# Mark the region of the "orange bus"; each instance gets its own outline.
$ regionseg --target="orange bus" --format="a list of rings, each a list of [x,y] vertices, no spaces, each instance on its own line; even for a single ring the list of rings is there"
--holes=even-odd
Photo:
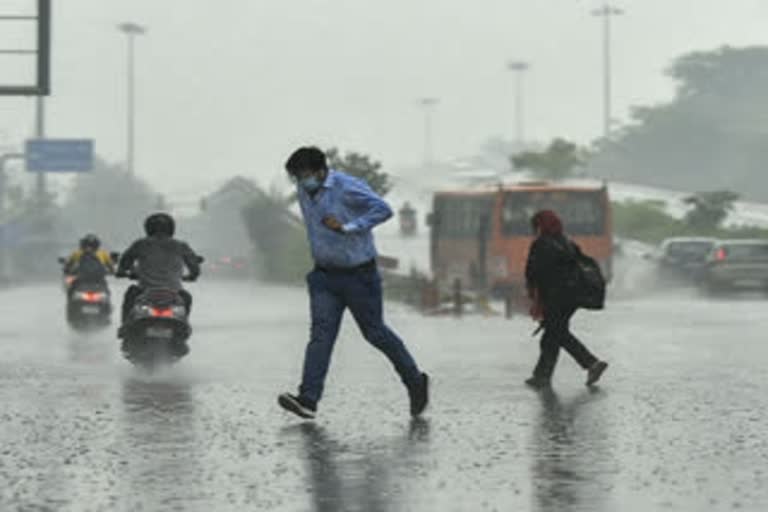
[[[593,187],[531,182],[490,188],[436,192],[434,196],[430,223],[430,248],[432,274],[440,285],[448,285],[458,279],[468,288],[491,290],[497,296],[519,297],[524,293],[526,259],[533,237],[529,220],[535,212],[544,209],[554,210],[562,218],[566,232],[586,253],[599,261],[607,279],[611,277],[613,249],[611,209],[606,185]]]

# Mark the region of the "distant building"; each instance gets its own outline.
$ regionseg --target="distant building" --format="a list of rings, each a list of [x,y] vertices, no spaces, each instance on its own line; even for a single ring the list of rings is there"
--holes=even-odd
[[[243,209],[264,193],[252,180],[239,176],[231,179],[215,192],[205,197],[202,202],[204,209],[195,217],[186,221],[180,226],[181,234],[205,257],[209,265],[215,265],[218,261],[244,260],[258,273],[260,254],[256,251],[247,231],[243,218]]]

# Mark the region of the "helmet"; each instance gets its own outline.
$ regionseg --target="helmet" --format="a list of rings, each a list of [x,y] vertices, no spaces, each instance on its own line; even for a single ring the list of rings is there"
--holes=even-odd
[[[165,213],[156,213],[147,217],[144,223],[144,228],[147,236],[166,235],[164,236],[173,237],[175,230],[175,221],[171,216]]]
[[[96,235],[92,234],[87,234],[79,241],[81,250],[92,250],[94,251],[99,249],[100,245],[100,239]]]

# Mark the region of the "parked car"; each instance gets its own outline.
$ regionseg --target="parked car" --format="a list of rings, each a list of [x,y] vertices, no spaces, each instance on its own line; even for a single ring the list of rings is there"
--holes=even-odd
[[[676,284],[681,282],[694,283],[698,281],[707,266],[707,260],[717,242],[715,239],[702,237],[674,237],[663,240],[658,249],[654,258],[658,267],[658,276],[661,283],[666,284]]]
[[[714,292],[733,290],[759,290],[768,292],[768,240],[745,240],[725,240],[717,242],[710,252],[705,269],[702,282],[707,291]]]

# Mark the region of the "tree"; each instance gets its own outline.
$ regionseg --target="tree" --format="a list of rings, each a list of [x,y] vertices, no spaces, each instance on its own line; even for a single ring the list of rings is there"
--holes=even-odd
[[[337,148],[330,148],[326,153],[330,168],[341,171],[365,180],[376,193],[384,197],[392,188],[391,177],[386,173],[381,171],[382,164],[378,161],[373,161],[370,156],[361,153],[353,152],[347,152],[343,157]]]
[[[63,208],[62,215],[70,225],[74,235],[90,232],[97,233],[109,247],[118,248],[126,245],[143,234],[142,227],[144,218],[157,209],[158,195],[144,182],[125,171],[122,167],[109,164],[97,158],[92,172],[78,176],[75,181],[74,186]]]
[[[576,145],[558,137],[543,151],[527,151],[513,155],[510,159],[515,169],[525,169],[531,171],[538,177],[556,180],[567,178],[573,174],[576,168],[584,165],[587,155],[586,151]]]
[[[684,202],[692,207],[687,213],[685,217],[686,223],[692,228],[704,231],[712,231],[718,229],[729,213],[733,208],[735,201],[739,198],[739,194],[726,190],[718,190],[720,191],[702,192],[685,198]]]
[[[305,230],[299,219],[293,215],[289,208],[294,196],[284,194],[276,188],[272,188],[268,193],[261,190],[241,212],[250,239],[263,255],[264,278],[274,281],[299,281],[311,266],[310,253]]]
[[[695,52],[678,57],[667,70],[667,75],[678,84],[675,98],[668,103],[633,108],[630,122],[608,139],[599,141],[599,149],[590,163],[591,174],[613,179],[686,190],[697,189],[703,181],[712,189],[731,189],[753,199],[768,199],[768,175],[765,171],[768,158],[768,47],[731,48],[725,47],[713,51]]]

